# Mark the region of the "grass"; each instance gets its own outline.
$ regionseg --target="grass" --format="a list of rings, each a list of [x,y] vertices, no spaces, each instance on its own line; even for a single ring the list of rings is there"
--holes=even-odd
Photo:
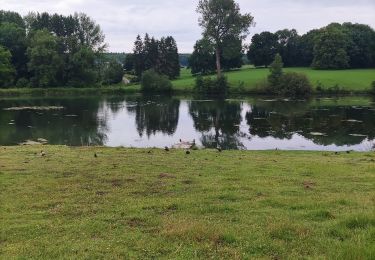
[[[315,88],[320,84],[324,91],[337,86],[342,90],[350,92],[370,92],[372,82],[375,81],[375,69],[362,69],[340,70],[314,70],[310,68],[285,68],[284,72],[296,72],[303,73],[308,77]],[[265,68],[256,68],[245,66],[241,69],[236,71],[227,72],[226,75],[230,84],[233,87],[232,92],[258,92],[265,82],[269,73],[269,70]],[[181,78],[172,82],[176,90],[185,91],[190,91],[193,89],[195,82],[195,78],[191,75],[189,70],[183,69],[181,73]],[[243,84],[243,89],[238,87]]]
[[[79,88],[64,87],[46,88],[47,89],[40,88],[20,88],[0,89],[0,96],[7,97],[28,95],[29,96],[51,96],[74,95],[104,95],[109,94],[107,95],[124,94],[130,94],[139,93],[140,89],[137,85],[126,86],[123,84],[119,84],[111,86]]]
[[[328,70],[314,70],[310,68],[285,68],[285,72],[298,72],[306,74],[315,88],[320,85],[323,91],[335,93],[368,93],[372,92],[371,86],[373,81],[375,81],[375,69]],[[127,86],[123,84],[118,84],[110,87],[92,88],[52,88],[44,89],[22,88],[0,89],[0,96],[38,95],[55,96],[74,94],[75,95],[121,94],[140,93],[140,85],[133,85]],[[263,87],[266,82],[269,70],[265,68],[255,68],[251,66],[243,66],[240,70],[225,72],[231,86],[230,92],[234,94],[263,94]],[[195,80],[189,69],[181,69],[181,77],[172,81],[174,93],[192,93],[194,88]],[[337,87],[340,89],[333,89]]]
[[[175,259],[211,258],[215,259],[286,258],[375,259],[375,232],[375,153],[345,153],[264,151],[260,152],[228,151],[221,153],[211,150],[194,151],[189,156],[179,149],[170,151],[114,148],[72,148],[60,146],[30,147],[0,147],[0,229],[0,259],[7,259],[53,259],[57,258],[72,259],[152,259],[156,258]],[[42,148],[47,155],[41,157]]]

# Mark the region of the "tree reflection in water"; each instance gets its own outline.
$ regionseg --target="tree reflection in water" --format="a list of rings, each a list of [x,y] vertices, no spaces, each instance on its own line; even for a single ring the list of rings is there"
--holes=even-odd
[[[279,139],[290,139],[296,133],[310,140],[319,145],[334,145],[338,146],[359,144],[367,139],[372,140],[375,138],[375,114],[371,107],[337,106],[328,106],[312,105],[307,102],[276,102],[273,104],[261,103],[253,106],[252,111],[247,113],[246,117],[250,134],[254,136],[265,137],[273,137]]]
[[[138,97],[126,99],[128,104],[127,109],[130,113],[135,113],[136,117],[136,124],[138,132],[140,137],[142,137],[144,133],[149,137],[156,134],[158,132],[162,132],[163,134],[172,135],[174,134],[177,128],[179,117],[180,100],[178,99],[167,97]]]
[[[218,100],[214,101],[208,102],[191,101],[189,107],[190,114],[193,119],[195,129],[202,133],[201,142],[204,147],[211,148],[234,149],[241,149],[245,148],[241,141],[240,126],[242,118],[241,115],[242,108],[240,102],[230,102],[222,100]]]
[[[85,98],[45,99],[36,99],[30,98],[26,100],[22,99],[17,99],[3,100],[1,104],[0,111],[4,108],[26,106],[50,106],[51,104],[64,107],[64,110],[36,111],[25,110],[17,111],[1,111],[0,116],[0,143],[4,145],[13,145],[28,140],[36,140],[41,137],[48,140],[48,144],[86,145],[104,145],[107,137],[106,134],[108,130],[106,124],[106,120],[101,120],[98,117],[100,102],[100,98]]]

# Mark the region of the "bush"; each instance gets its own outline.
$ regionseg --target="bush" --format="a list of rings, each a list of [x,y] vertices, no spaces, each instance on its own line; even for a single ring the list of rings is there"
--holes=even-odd
[[[227,79],[225,76],[215,79],[210,78],[212,77],[206,77],[198,76],[196,79],[195,86],[195,90],[200,93],[211,94],[226,94],[228,90],[229,86]]]
[[[25,88],[30,86],[30,85],[29,81],[25,78],[20,78],[16,83],[16,87],[19,88]]]
[[[165,75],[161,75],[154,71],[156,70],[150,69],[152,70],[145,71],[142,75],[141,84],[141,88],[142,92],[146,93],[159,92],[170,92],[172,89],[172,84],[168,77]]]
[[[274,61],[270,67],[270,74],[268,77],[268,85],[266,89],[268,93],[273,94],[285,96],[295,97],[302,96],[309,96],[312,92],[312,86],[308,79],[304,74],[292,72],[284,73],[282,69],[283,68],[283,64],[281,56],[277,54]]]
[[[280,82],[279,87],[276,94],[279,94],[285,96],[297,97],[302,96],[309,96],[312,92],[312,86],[305,74],[290,72],[282,75]]]

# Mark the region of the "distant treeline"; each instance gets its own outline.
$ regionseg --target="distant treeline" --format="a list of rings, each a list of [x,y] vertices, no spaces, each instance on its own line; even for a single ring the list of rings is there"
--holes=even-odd
[[[120,63],[103,59],[102,54],[105,50],[104,35],[100,27],[89,17],[82,13],[66,16],[56,14],[40,13],[31,13],[24,17],[15,12],[0,11],[0,87],[16,86],[21,87],[26,87],[83,86],[91,86],[99,84],[112,84],[122,81],[123,69]]]
[[[272,33],[268,31],[253,35],[247,55],[250,62],[256,66],[269,66],[278,52],[281,56],[285,66],[289,67],[304,66],[311,66],[317,69],[335,69],[358,68],[364,68],[375,67],[375,32],[370,26],[362,24],[342,23],[344,24],[334,23],[320,29],[312,30],[302,36],[298,34],[296,30],[282,30]]]

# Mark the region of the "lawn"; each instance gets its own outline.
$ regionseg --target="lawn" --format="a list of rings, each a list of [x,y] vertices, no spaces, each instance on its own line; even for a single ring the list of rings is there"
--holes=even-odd
[[[375,259],[375,186],[375,153],[345,153],[264,151],[260,152],[232,151],[219,152],[212,150],[193,151],[189,156],[182,149],[173,151],[112,148],[72,148],[59,146],[31,147],[0,147],[0,258],[77,259],[150,259],[161,258],[170,259],[219,258],[234,259],[264,258],[281,259],[290,258]],[[40,154],[43,148],[45,155]]]
[[[308,76],[315,89],[320,83],[323,89],[334,87],[336,85],[345,90],[357,92],[365,92],[370,90],[371,84],[375,79],[375,69],[363,69],[341,70],[314,70],[310,68],[285,68],[285,72],[296,72],[303,73]],[[255,90],[265,82],[269,73],[269,70],[265,68],[256,68],[245,66],[241,69],[237,71],[226,72],[229,81],[233,87],[238,87],[242,82],[245,89],[248,90]],[[190,90],[193,88],[195,80],[191,75],[189,69],[183,69],[181,72],[181,78],[172,82],[174,87],[179,90]]]

